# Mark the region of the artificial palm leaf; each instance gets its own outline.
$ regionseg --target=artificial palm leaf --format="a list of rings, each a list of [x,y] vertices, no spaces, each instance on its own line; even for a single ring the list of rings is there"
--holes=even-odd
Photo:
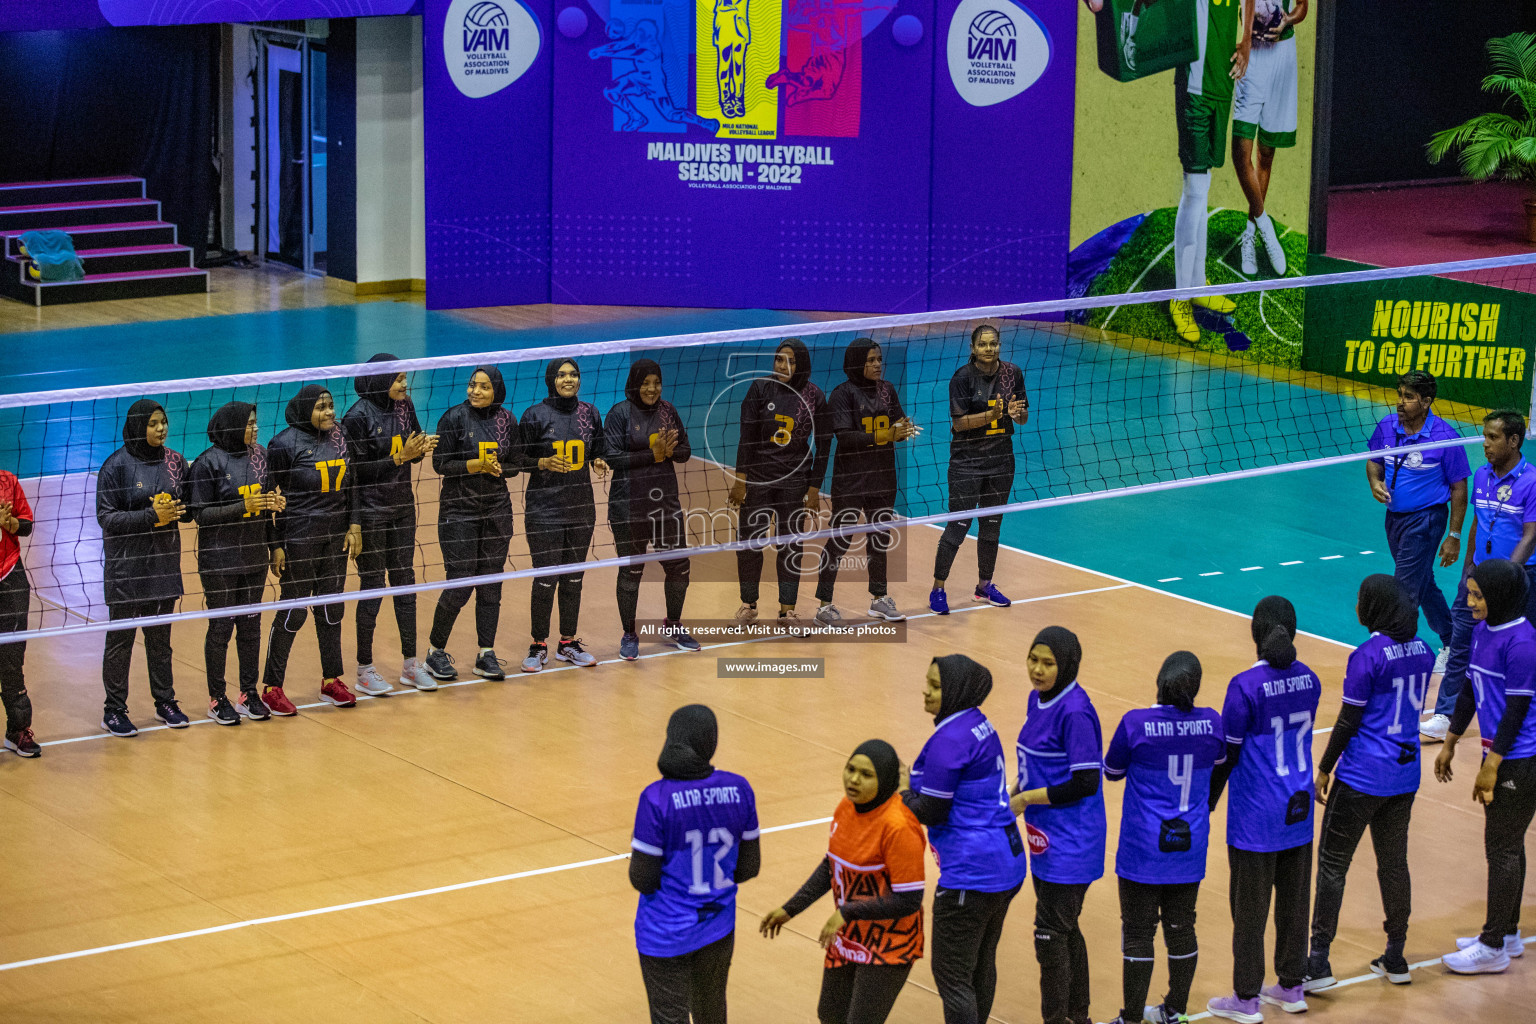
[[[1454,150],[1459,150],[1459,164],[1463,174],[1473,179],[1504,178],[1536,180],[1536,33],[1516,33],[1489,40],[1487,45],[1491,72],[1481,83],[1483,91],[1504,97],[1510,112],[1480,114],[1459,126],[1436,133],[1427,146],[1427,156],[1432,163],[1437,163]]]

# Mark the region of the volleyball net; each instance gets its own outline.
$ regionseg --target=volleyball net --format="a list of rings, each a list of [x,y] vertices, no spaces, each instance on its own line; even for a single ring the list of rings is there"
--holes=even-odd
[[[609,524],[615,473],[600,474],[602,421],[579,446],[524,449],[518,423],[549,396],[545,373],[553,360],[573,362],[580,372],[579,399],[608,421],[637,359],[654,360],[691,458],[675,463],[685,554],[705,557],[777,543],[778,537],[745,537],[734,500],[743,400],[758,380],[771,377],[780,343],[797,337],[809,354],[809,382],[827,397],[851,378],[844,368],[850,344],[866,338],[880,347],[881,373],[917,434],[897,439],[876,416],[853,425],[894,448],[896,489],[888,528],[905,528],[1367,458],[1366,441],[1393,401],[1399,374],[1422,369],[1440,380],[1436,411],[1470,440],[1480,433],[1483,414],[1498,406],[1529,414],[1536,332],[1536,255],[1476,261],[954,311],[792,323],[766,328],[139,383],[0,396],[0,468],[17,474],[33,513],[34,531],[20,543],[35,600],[23,639],[101,631],[109,620],[96,476],[122,445],[130,405],[148,397],[164,408],[169,426],[164,448],[179,454],[186,472],[209,447],[212,414],[231,401],[254,405],[258,445],[285,430],[289,401],[305,384],[319,384],[333,395],[337,423],[361,400],[354,382],[362,375],[404,373],[416,416],[428,434],[461,402],[476,366],[495,366],[504,378],[502,467],[560,453],[569,466],[591,470],[596,527],[588,554],[581,562],[535,568],[525,541],[527,471],[508,479],[515,526],[509,558],[500,571],[453,578],[458,586],[677,558],[676,549],[621,556]],[[1015,368],[1028,415],[1006,438],[1017,466],[1005,502],[951,509],[952,379],[971,358],[973,336],[983,324],[996,330],[1005,385]],[[442,590],[449,573],[437,535],[444,478],[429,454],[411,470],[416,584],[360,590],[356,568],[349,568],[345,599]],[[831,535],[851,538],[855,557],[875,523],[830,518],[843,451],[826,435],[831,420],[812,424],[809,450],[795,470],[823,492],[820,511],[797,522],[813,574]],[[189,521],[156,528],[178,532],[184,594],[174,614],[114,621],[115,626],[238,614],[243,609],[206,610],[198,571],[203,527]],[[694,582],[733,581],[733,559],[695,567]],[[316,599],[280,600],[276,578],[269,578],[261,611],[307,606]],[[818,445],[830,445],[830,465],[819,480],[809,480]],[[813,409],[809,400],[769,411],[782,423]],[[1180,316],[1192,317],[1199,341],[1179,337]],[[324,482],[340,486],[349,467],[335,465]],[[1329,344],[1303,342],[1303,330],[1329,335]],[[152,494],[124,498],[151,509]]]

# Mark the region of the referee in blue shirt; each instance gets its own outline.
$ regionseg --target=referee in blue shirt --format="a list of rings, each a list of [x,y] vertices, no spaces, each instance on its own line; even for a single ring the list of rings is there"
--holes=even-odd
[[[1490,414],[1483,420],[1483,449],[1487,464],[1478,468],[1473,478],[1472,497],[1473,519],[1467,540],[1461,581],[1452,613],[1453,632],[1448,661],[1439,689],[1433,716],[1421,723],[1420,736],[1433,743],[1444,740],[1467,671],[1474,620],[1467,602],[1467,578],[1474,566],[1489,558],[1505,558],[1525,568],[1528,582],[1536,586],[1536,577],[1528,561],[1536,545],[1536,474],[1520,452],[1526,428],[1526,418],[1516,411],[1502,410]],[[1533,613],[1528,602],[1527,615]]]
[[[1373,496],[1387,506],[1385,528],[1398,582],[1421,610],[1430,629],[1440,638],[1442,651],[1436,670],[1444,673],[1453,633],[1451,613],[1433,575],[1437,547],[1440,566],[1452,566],[1460,555],[1461,532],[1468,502],[1467,479],[1471,475],[1465,448],[1453,447],[1368,460],[1367,474]],[[1383,418],[1369,440],[1369,450],[1377,451],[1459,438],[1457,431],[1430,410],[1437,391],[1436,379],[1426,372],[1414,371],[1399,376],[1397,411]]]

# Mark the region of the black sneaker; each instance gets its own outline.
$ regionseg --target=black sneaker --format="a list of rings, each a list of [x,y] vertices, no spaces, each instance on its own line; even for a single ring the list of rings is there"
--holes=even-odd
[[[261,721],[270,719],[271,715],[270,710],[257,692],[243,690],[234,708],[239,715],[252,720]]]
[[[100,727],[114,736],[126,738],[136,736],[138,731],[125,711],[110,711],[105,713]]]
[[[4,747],[15,752],[19,757],[32,758],[40,757],[42,752],[41,747],[37,742],[30,727],[18,731],[6,733],[4,740]]]
[[[177,701],[170,701],[156,702],[155,707],[154,717],[170,728],[174,729],[187,728],[190,724],[188,717],[181,711]]]
[[[207,717],[217,724],[225,726],[238,726],[240,722],[240,716],[226,696],[222,696],[210,700]]]
[[[1391,983],[1397,985],[1411,984],[1412,978],[1407,960],[1399,953],[1388,952],[1370,962],[1370,969],[1373,974],[1384,977]]]
[[[1303,992],[1310,993],[1330,988],[1336,985],[1337,981],[1333,974],[1327,953],[1312,952],[1309,957],[1302,986]]]
[[[440,680],[453,680],[457,678],[457,673],[452,656],[441,650],[431,650],[424,662],[425,669],[433,677]]]
[[[477,658],[473,670],[475,674],[491,681],[500,681],[505,679],[502,663],[493,650],[488,649],[481,652]],[[429,656],[429,671],[431,670]]]

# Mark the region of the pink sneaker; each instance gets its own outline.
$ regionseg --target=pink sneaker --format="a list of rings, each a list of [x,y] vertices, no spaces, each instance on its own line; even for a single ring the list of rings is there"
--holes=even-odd
[[[324,681],[320,692],[321,700],[338,707],[347,708],[354,707],[358,701],[355,696],[339,678],[332,678]]]

